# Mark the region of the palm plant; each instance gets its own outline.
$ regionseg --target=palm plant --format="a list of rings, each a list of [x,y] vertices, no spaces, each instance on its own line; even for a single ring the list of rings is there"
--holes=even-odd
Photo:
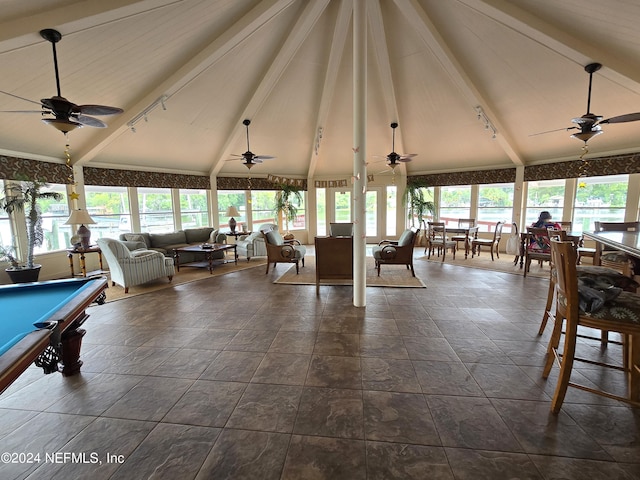
[[[411,220],[411,227],[415,226],[415,218],[418,217],[419,227],[422,227],[423,219],[426,214],[430,214],[433,216],[435,212],[435,206],[434,202],[426,199],[424,189],[428,187],[427,183],[422,180],[409,180],[403,195],[403,206],[408,207],[408,216]]]
[[[301,203],[303,199],[300,189],[290,185],[286,185],[282,184],[277,192],[275,198],[274,213],[278,218],[282,215],[285,222],[285,228],[287,235],[289,232],[289,222],[293,222],[296,218],[298,213],[297,205]]]
[[[5,186],[4,196],[0,201],[0,207],[10,214],[16,211],[26,211],[27,236],[28,246],[26,262],[26,268],[30,269],[34,268],[34,255],[35,247],[41,246],[44,241],[44,232],[42,226],[42,222],[41,209],[38,202],[43,199],[53,199],[58,201],[62,199],[62,194],[55,192],[43,192],[41,188],[46,187],[46,183],[36,180],[30,181],[23,181],[19,183],[12,183]]]

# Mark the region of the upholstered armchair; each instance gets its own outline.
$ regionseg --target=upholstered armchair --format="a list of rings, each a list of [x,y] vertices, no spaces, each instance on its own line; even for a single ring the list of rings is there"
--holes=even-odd
[[[264,238],[261,232],[264,231],[269,231],[277,229],[277,225],[270,223],[260,225],[259,229],[246,236],[240,236],[236,243],[238,256],[246,256],[249,261],[251,257],[258,256],[267,256],[267,250]]]
[[[130,287],[145,283],[166,276],[171,281],[174,274],[174,260],[157,251],[142,249],[130,251],[122,241],[108,238],[99,238],[97,242],[109,267],[112,284],[120,284],[127,294]]]
[[[412,228],[404,231],[397,242],[386,240],[382,240],[378,245],[373,247],[372,251],[378,276],[380,276],[380,270],[381,264],[397,264],[406,265],[407,269],[411,270],[412,276],[415,276],[413,261],[414,246],[419,230]]]
[[[275,229],[263,231],[262,232],[267,253],[267,266],[266,273],[268,274],[271,262],[275,268],[277,263],[295,263],[297,275],[299,272],[299,261],[304,268],[304,256],[306,252],[306,247],[296,240],[284,240],[276,227]]]

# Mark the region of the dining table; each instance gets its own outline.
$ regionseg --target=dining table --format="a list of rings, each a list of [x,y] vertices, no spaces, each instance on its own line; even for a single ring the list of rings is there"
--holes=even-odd
[[[621,251],[636,258],[640,259],[640,232],[634,231],[603,231],[601,232],[584,232],[584,237],[595,242],[596,242],[596,253],[594,257],[594,264],[599,264],[599,257],[602,250],[602,246]]]
[[[469,253],[471,248],[471,243],[474,238],[476,238],[478,231],[479,226],[467,227],[452,227],[446,226],[446,235],[451,236],[450,234],[463,235],[465,236],[465,259],[467,259]]]

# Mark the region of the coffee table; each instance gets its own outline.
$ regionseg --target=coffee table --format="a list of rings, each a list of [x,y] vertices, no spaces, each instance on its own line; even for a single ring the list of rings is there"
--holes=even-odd
[[[213,253],[222,251],[226,253],[227,250],[233,250],[235,264],[237,265],[238,256],[237,253],[237,245],[233,244],[205,244],[203,245],[196,245],[178,248],[174,249],[174,257],[177,271],[180,272],[180,254],[186,252],[198,254],[204,256],[204,261],[184,263],[182,266],[200,267],[208,267],[210,272],[213,273],[213,268],[215,263],[227,263],[226,259],[213,259]],[[210,245],[210,249],[206,247]]]

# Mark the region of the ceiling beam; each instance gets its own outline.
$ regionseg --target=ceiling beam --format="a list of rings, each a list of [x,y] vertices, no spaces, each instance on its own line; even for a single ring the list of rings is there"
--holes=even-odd
[[[87,0],[80,2],[75,2],[70,5],[45,10],[32,15],[9,20],[0,24],[0,52],[11,51],[40,42],[43,40],[38,33],[42,29],[54,27],[61,30],[64,35],[98,26],[185,1],[183,0]]]
[[[369,21],[371,28],[371,36],[373,39],[373,47],[380,75],[387,116],[390,125],[392,121],[399,123],[399,116],[397,100],[394,87],[392,71],[387,44],[387,38],[385,32],[383,18],[379,1],[375,1],[368,4]],[[405,152],[404,145],[401,132],[396,131],[396,142],[399,147],[399,152]],[[406,163],[400,163],[400,174],[406,174]]]
[[[559,28],[520,8],[505,0],[458,0],[466,6],[527,37],[582,66],[595,62],[603,63],[604,67],[598,74],[640,95],[640,65],[633,59],[620,56],[618,52],[606,50],[592,41],[598,37],[594,35],[589,38],[579,38],[570,34],[563,29]]]
[[[482,95],[480,91],[476,88],[475,83],[470,77],[447,45],[435,26],[420,5],[417,0],[393,0],[407,20],[427,46],[434,54],[443,68],[460,90],[472,109],[480,105],[496,129],[495,139],[510,159],[516,165],[524,165],[523,161],[513,147],[513,141],[506,135],[506,130],[500,122],[492,107],[490,101]]]
[[[340,8],[338,12],[331,43],[331,48],[319,105],[318,110],[313,148],[310,154],[310,158],[307,176],[309,180],[313,179],[317,166],[317,161],[321,145],[322,133],[326,125],[332,100],[334,96],[340,64],[344,54],[347,37],[351,22],[352,12],[352,0],[341,0]]]
[[[219,154],[215,156],[209,173],[210,177],[217,175],[224,166],[224,159],[231,155],[231,147],[240,135],[244,133],[244,127],[240,128],[243,119],[251,119],[258,112],[285,70],[327,6],[330,0],[315,0],[306,4],[306,5],[274,59],[269,65],[263,75],[256,77],[262,79],[254,91],[251,97],[239,115],[231,130],[226,136],[227,140]]]
[[[129,129],[127,123],[165,95],[167,100],[201,73],[213,65],[242,42],[247,37],[266,24],[275,16],[290,5],[295,0],[262,0],[254,8],[213,41],[205,48],[192,57],[188,59],[168,77],[159,79],[155,86],[140,95],[134,104],[125,108],[125,114],[117,116],[111,122],[109,128],[99,132],[87,147],[74,153],[74,163],[85,163],[91,160],[99,151],[124,132]]]

